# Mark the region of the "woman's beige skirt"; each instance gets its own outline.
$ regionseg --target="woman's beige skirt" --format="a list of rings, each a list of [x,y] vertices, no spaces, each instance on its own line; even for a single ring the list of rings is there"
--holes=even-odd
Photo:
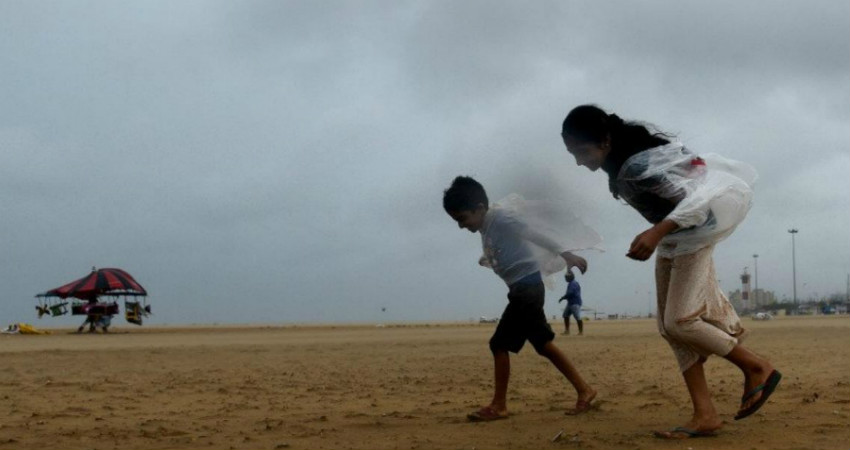
[[[722,291],[717,281],[712,256],[714,246],[709,246],[696,252],[671,258],[656,257],[656,278],[658,309],[657,322],[660,333],[667,341],[673,350],[681,371],[685,371],[701,358],[706,358],[711,355],[725,356],[743,339],[746,333],[734,308]]]

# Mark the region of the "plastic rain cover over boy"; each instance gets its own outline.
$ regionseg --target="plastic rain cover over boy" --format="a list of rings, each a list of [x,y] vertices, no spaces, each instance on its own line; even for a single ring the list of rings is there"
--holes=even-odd
[[[728,159],[715,154],[697,156],[685,148],[682,143],[676,142],[644,151],[634,155],[625,162],[618,175],[619,194],[632,206],[642,212],[652,207],[641,203],[639,194],[647,192],[672,202],[676,207],[665,217],[679,225],[679,229],[663,238],[657,250],[658,256],[670,258],[694,252],[728,237],[745,217],[751,206],[753,193],[752,188],[757,178],[757,173],[753,167],[745,163]]]
[[[527,200],[518,194],[512,194],[490,205],[490,210],[500,210],[518,224],[524,239],[529,244],[532,254],[531,258],[536,262],[547,288],[554,289],[555,281],[552,275],[566,269],[566,262],[559,253],[591,249],[603,251],[601,247],[602,237],[594,230],[585,224],[577,217],[568,211],[564,205],[548,200]],[[483,267],[493,268],[486,256],[482,255],[479,262]],[[482,233],[482,239],[486,239],[486,229]]]

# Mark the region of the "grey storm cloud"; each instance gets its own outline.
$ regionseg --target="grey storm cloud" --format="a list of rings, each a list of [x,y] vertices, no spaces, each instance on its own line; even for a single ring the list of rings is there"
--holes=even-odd
[[[0,321],[33,321],[33,295],[84,275],[91,266],[125,268],[150,291],[155,323],[458,320],[500,313],[506,291],[498,277],[476,265],[481,239],[460,229],[442,212],[441,195],[456,174],[478,177],[494,201],[513,192],[562,202],[604,235],[606,253],[587,253],[591,270],[581,278],[588,304],[601,311],[644,313],[653,306],[652,266],[624,258],[629,242],[648,225],[633,211],[611,198],[604,175],[577,167],[559,140],[560,123],[571,107],[593,102],[627,119],[646,121],[676,136],[697,152],[715,152],[753,164],[761,174],[749,218],[715,252],[723,289],[736,289],[740,272],[759,254],[760,287],[791,297],[790,227],[797,227],[798,292],[801,297],[843,292],[850,267],[850,192],[847,175],[850,164],[850,3],[834,1],[732,2],[400,2],[47,2],[5,1],[0,12],[0,201],[3,206],[0,273],[7,289],[0,302]]]

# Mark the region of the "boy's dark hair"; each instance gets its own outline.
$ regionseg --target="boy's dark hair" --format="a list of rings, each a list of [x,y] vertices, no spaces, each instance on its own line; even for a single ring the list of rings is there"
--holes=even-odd
[[[444,208],[447,212],[470,211],[475,209],[478,204],[483,204],[485,208],[489,208],[489,204],[487,195],[482,185],[471,177],[465,176],[458,176],[453,181],[450,187],[444,191],[443,204]]]
[[[601,168],[609,175],[609,189],[615,198],[619,198],[616,182],[617,176],[624,162],[631,156],[644,150],[666,144],[670,142],[667,138],[674,137],[656,130],[650,132],[647,124],[633,121],[625,122],[615,114],[608,114],[597,106],[588,104],[579,106],[570,111],[563,123],[562,130],[562,136],[568,136],[583,142],[601,145],[609,135],[611,150]]]

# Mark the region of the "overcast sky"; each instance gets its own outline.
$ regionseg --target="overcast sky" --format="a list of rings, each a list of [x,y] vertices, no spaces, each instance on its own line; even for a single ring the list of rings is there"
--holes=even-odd
[[[697,153],[713,152],[754,164],[760,175],[750,216],[715,252],[718,275],[726,292],[739,287],[739,274],[758,256],[759,287],[792,296],[791,228],[796,227],[797,297],[844,293],[850,264],[850,3],[846,1],[435,1],[431,2],[197,1],[0,1],[0,280],[0,323],[77,324],[79,317],[36,320],[34,295],[86,275],[92,266],[124,268],[149,290],[154,324],[354,322],[463,320],[502,313],[507,288],[495,274],[477,265],[481,239],[457,227],[441,208],[442,192],[457,174],[472,175],[483,183],[493,201],[512,193],[561,201],[604,236],[606,253],[586,252],[591,270],[580,278],[586,306],[608,313],[646,313],[654,302],[653,262],[634,262],[624,256],[633,237],[649,226],[634,210],[609,196],[605,174],[577,167],[559,139],[561,122],[571,107],[592,102],[627,119],[647,121],[676,136]],[[546,312],[556,315],[564,282],[547,294]]]

